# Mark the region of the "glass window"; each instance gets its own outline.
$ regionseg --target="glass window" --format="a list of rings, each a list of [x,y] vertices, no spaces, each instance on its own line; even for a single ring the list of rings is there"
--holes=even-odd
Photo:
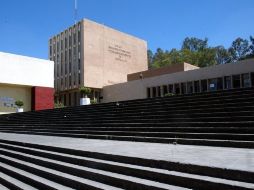
[[[223,78],[217,78],[217,90],[222,90],[223,88]]]
[[[194,89],[196,93],[199,93],[200,91],[200,86],[199,81],[194,81]]]
[[[240,75],[234,75],[232,76],[233,84],[233,88],[240,88]]]
[[[163,96],[168,93],[168,90],[167,85],[163,85]]]
[[[159,85],[157,88],[158,97],[161,97],[161,87]]]
[[[244,88],[250,87],[250,77],[249,73],[244,73],[246,74],[242,74],[242,87],[246,87]]]
[[[178,84],[174,84],[175,86],[175,94],[180,94],[180,85]]]
[[[251,76],[251,83],[254,88],[254,73],[252,71]]]
[[[224,89],[231,89],[232,88],[231,85],[231,76],[225,76],[224,79]]]
[[[77,100],[77,92],[74,92],[74,96],[75,106],[76,106],[78,101]]]
[[[156,97],[156,87],[152,87],[152,97]]]
[[[205,79],[206,80],[201,80],[201,92],[207,92],[207,80]]]
[[[186,83],[181,83],[181,92],[182,94],[186,94]]]
[[[69,93],[69,106],[71,106],[71,93]]]
[[[147,88],[147,98],[151,98],[150,89],[151,88]]]
[[[69,79],[69,87],[71,88],[72,83],[71,76],[70,74]]]
[[[217,79],[209,79],[208,82],[209,87],[208,85],[209,88],[209,91],[216,91],[217,89]]]
[[[193,93],[193,83],[192,82],[188,82],[187,85],[187,93],[189,94]]]
[[[64,104],[66,107],[67,102],[66,99],[67,101],[66,94],[64,94],[64,95]]]
[[[174,93],[173,90],[173,84],[170,84],[169,86],[168,84],[169,90],[168,92],[170,93]]]

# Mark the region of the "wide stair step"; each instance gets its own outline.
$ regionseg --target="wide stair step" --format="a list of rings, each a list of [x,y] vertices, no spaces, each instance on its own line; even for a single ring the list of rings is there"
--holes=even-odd
[[[20,145],[23,143],[9,143],[5,142],[0,144],[0,150],[1,154],[0,158],[1,162],[5,164],[5,168],[15,167],[26,172],[26,176],[33,175],[37,175],[51,181],[54,183],[61,183],[62,185],[66,185],[70,188],[78,189],[82,186],[84,189],[84,184],[93,186],[93,183],[100,183],[107,185],[100,189],[112,189],[116,188],[125,189],[193,189],[237,189],[252,189],[254,186],[254,181],[249,177],[251,174],[239,171],[238,176],[225,175],[225,173],[235,172],[237,171],[231,171],[223,172],[225,176],[222,179],[219,173],[215,177],[214,169],[205,168],[206,175],[201,175],[194,170],[194,173],[185,172],[178,166],[180,171],[175,171],[156,168],[156,164],[152,167],[134,165],[126,162],[134,162],[139,163],[139,158],[128,158],[122,157],[122,162],[116,155],[103,155],[105,159],[98,159],[98,155],[102,155],[90,152],[89,157],[79,156],[83,153],[87,153],[80,151],[77,156],[72,150],[61,149],[42,146],[38,145],[26,144],[26,147]],[[171,163],[171,166],[175,164],[175,168],[180,163]],[[66,184],[60,181],[66,178]],[[148,162],[150,165],[152,161],[146,160],[144,163]],[[91,180],[92,183],[87,183],[86,180]],[[72,151],[72,155],[67,153]],[[117,161],[114,161],[114,156]],[[90,187],[87,189],[94,189]],[[236,180],[233,178],[239,178]]]

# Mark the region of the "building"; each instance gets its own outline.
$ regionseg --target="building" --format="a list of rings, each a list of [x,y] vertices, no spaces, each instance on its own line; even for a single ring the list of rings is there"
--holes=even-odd
[[[104,86],[125,82],[127,82],[127,74],[147,70],[148,66],[147,61],[147,45],[146,41],[140,39],[86,19],[84,19],[53,37],[49,41],[49,57],[55,64],[54,76],[55,100],[63,103],[68,106],[79,105],[79,97],[80,99],[79,87],[83,86],[92,88],[92,98],[100,99],[101,95],[101,91]]]
[[[103,102],[108,102],[128,100],[149,98],[156,97],[162,97],[168,93],[181,94],[186,94],[229,89],[237,88],[254,87],[254,59],[247,59],[249,60],[240,61],[236,63],[217,65],[203,68],[199,68],[186,63],[182,64],[178,64],[167,67],[151,70],[130,74],[128,76],[128,82],[103,87]]]
[[[15,100],[22,100],[24,103],[24,111],[37,110],[53,108],[54,104],[53,98],[54,90],[53,85],[53,81],[54,63],[51,61],[40,59],[6,53],[0,52],[0,114],[7,113],[11,113],[16,111]]]

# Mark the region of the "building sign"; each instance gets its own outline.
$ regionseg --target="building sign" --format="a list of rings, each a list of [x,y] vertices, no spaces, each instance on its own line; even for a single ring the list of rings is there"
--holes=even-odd
[[[113,54],[115,55],[115,60],[123,62],[129,62],[127,61],[131,59],[131,52],[126,50],[121,47],[123,46],[115,45],[113,46],[111,45],[108,46],[108,51]]]
[[[16,107],[15,103],[15,99],[10,97],[0,97],[0,102],[1,104],[0,105],[3,105],[3,107]]]

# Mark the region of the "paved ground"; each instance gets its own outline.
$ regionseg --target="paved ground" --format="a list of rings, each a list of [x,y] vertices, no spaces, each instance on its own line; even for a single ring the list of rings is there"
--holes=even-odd
[[[31,143],[43,145],[47,145],[74,149],[81,150],[111,154],[129,156],[136,157],[159,160],[164,160],[177,162],[184,163],[188,163],[206,166],[210,166],[224,168],[234,169],[254,172],[254,149],[231,148],[217,147],[199,146],[183,145],[161,144],[154,143],[132,142],[119,141],[101,140],[96,140],[76,138],[56,137],[43,136],[35,135],[13,134],[7,133],[0,133],[0,139]]]

